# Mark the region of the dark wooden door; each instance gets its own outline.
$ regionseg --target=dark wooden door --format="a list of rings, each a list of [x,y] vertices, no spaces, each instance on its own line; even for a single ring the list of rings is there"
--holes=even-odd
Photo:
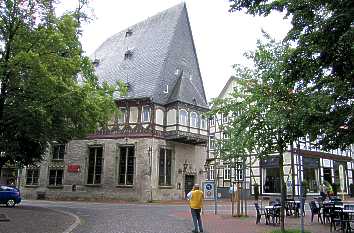
[[[195,176],[193,175],[185,175],[185,195],[186,195],[192,190],[194,183]]]

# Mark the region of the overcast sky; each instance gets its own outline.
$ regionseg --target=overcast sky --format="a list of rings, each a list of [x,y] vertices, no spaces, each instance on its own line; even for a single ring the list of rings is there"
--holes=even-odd
[[[274,13],[265,18],[246,15],[242,12],[228,13],[229,5],[228,0],[185,0],[187,7],[198,58],[207,98],[209,100],[212,98],[217,97],[229,78],[233,73],[231,66],[234,64],[245,64],[246,60],[243,56],[244,52],[255,49],[256,39],[261,38],[261,29],[263,29],[277,39],[282,39],[290,27],[290,20],[284,20],[282,15]],[[84,25],[81,41],[84,49],[88,55],[92,54],[104,41],[114,34],[155,14],[182,2],[179,0],[110,0],[91,0],[91,6],[95,19],[90,24]],[[62,0],[59,13],[64,9],[72,8],[77,1],[69,0]]]

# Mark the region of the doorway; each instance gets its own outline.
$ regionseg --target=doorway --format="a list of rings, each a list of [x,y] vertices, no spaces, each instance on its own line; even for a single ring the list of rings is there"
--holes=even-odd
[[[194,183],[195,176],[193,175],[185,175],[185,185],[184,183],[185,191],[185,196],[192,190]]]

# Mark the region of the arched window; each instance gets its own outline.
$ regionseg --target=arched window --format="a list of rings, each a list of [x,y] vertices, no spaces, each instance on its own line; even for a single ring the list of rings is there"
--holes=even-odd
[[[180,113],[179,122],[181,125],[188,125],[188,115],[187,111],[182,109],[181,111],[180,109]]]
[[[198,117],[197,113],[193,112],[191,114],[191,119],[190,126],[196,128],[198,127]]]

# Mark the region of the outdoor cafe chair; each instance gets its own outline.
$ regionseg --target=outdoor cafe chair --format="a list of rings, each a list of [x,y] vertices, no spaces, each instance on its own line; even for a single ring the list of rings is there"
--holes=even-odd
[[[319,222],[323,223],[320,210],[321,210],[318,206],[317,208],[315,201],[312,201],[308,204],[310,205],[311,213],[312,217],[311,215],[311,222],[313,222],[313,218],[315,214],[316,215],[318,216],[318,222],[321,221]]]
[[[330,210],[331,221],[330,224],[330,230],[332,233],[332,226],[334,230],[338,230],[336,228],[337,225],[341,225],[341,229],[343,230],[344,229],[343,222],[343,209],[338,207],[332,207]]]
[[[264,216],[266,221],[266,224],[268,224],[268,218],[267,220],[266,212],[260,208],[258,203],[254,203],[255,205],[255,206],[257,213],[256,220],[256,224],[260,223],[261,217]]]

